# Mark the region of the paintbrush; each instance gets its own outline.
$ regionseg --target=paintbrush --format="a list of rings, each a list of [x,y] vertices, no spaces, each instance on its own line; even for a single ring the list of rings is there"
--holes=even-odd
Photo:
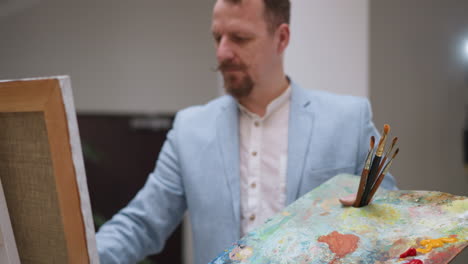
[[[377,190],[382,182],[390,167],[394,159],[398,153],[399,152],[399,148],[397,148],[395,152],[389,161],[385,166],[382,173],[380,174],[372,188],[367,199],[365,203],[365,205],[368,205],[372,199]]]
[[[398,137],[394,137],[391,144],[390,148],[388,148],[382,160],[378,169],[378,171],[376,175],[380,175],[382,171],[382,169],[389,156],[389,155],[392,151],[398,140]]]
[[[390,126],[387,124],[385,124],[382,136],[380,139],[378,147],[376,151],[375,157],[373,159],[367,179],[366,184],[363,195],[362,199],[361,197],[360,207],[364,206],[368,196],[373,184],[374,183],[377,176],[379,165],[380,167],[380,162],[383,155],[384,150],[385,146],[385,142],[389,131],[390,131]]]
[[[365,165],[361,174],[361,176],[357,195],[355,201],[353,205],[355,207],[359,207],[367,179],[373,154],[374,147],[375,143],[375,137],[371,135],[370,144],[370,148],[367,155]]]

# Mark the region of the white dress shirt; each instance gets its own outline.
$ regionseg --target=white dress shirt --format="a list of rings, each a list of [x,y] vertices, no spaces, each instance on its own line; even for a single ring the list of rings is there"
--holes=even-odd
[[[286,195],[286,180],[288,137],[288,125],[291,88],[288,86],[287,90],[269,104],[266,110],[266,114],[262,117],[250,112],[246,108],[239,104],[240,113],[239,117],[240,145],[240,163],[241,225],[241,236],[243,236],[269,218],[280,211],[285,207]]]

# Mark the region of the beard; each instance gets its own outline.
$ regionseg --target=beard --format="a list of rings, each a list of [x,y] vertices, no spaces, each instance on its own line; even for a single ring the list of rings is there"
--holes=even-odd
[[[252,79],[249,75],[245,73],[244,77],[239,77],[234,75],[230,75],[226,76],[226,74],[223,74],[224,80],[224,87],[226,92],[231,95],[237,99],[243,98],[248,96],[251,92],[253,89],[254,84]]]
[[[224,61],[218,66],[218,70],[220,70],[223,76],[224,82],[224,87],[226,92],[234,97],[234,98],[239,99],[246,97],[252,92],[254,85],[253,79],[247,72],[248,67],[244,64],[240,63],[236,64],[231,61]]]

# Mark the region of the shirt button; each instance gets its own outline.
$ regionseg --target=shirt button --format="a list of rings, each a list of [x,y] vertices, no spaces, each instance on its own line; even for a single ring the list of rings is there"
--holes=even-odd
[[[257,127],[261,124],[257,121],[254,122],[255,127]]]
[[[256,156],[257,154],[256,150],[255,152],[254,150],[252,153],[252,156]]]
[[[255,219],[255,215],[254,214],[250,216],[249,219],[250,221],[254,221]]]
[[[251,186],[251,188],[256,188],[256,183],[252,183]]]

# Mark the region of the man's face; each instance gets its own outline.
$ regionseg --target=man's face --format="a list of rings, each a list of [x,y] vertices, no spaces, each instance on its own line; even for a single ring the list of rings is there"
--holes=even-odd
[[[269,31],[267,23],[264,16],[264,5],[262,0],[245,0],[240,3],[236,4],[231,3],[224,0],[218,0],[213,11],[212,31],[215,42],[217,59],[224,81],[224,85],[227,92],[237,98],[247,97],[257,84],[270,75],[279,55],[275,46],[275,39],[274,34]]]

